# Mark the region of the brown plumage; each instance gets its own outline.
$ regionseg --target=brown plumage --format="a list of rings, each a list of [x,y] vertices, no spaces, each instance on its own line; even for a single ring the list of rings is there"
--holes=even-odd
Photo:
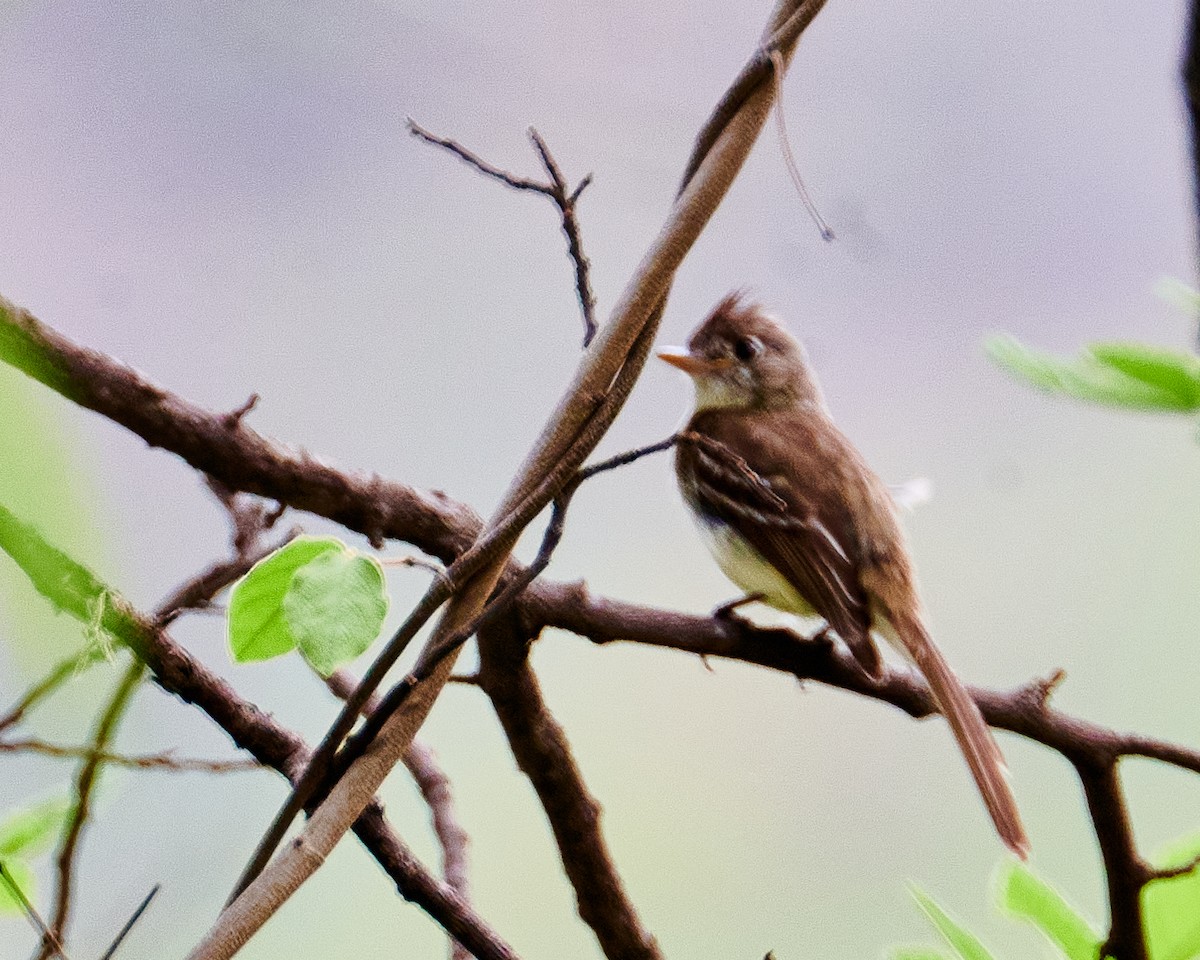
[[[846,644],[866,673],[878,677],[883,667],[873,636],[884,636],[920,670],[954,734],[1003,842],[1023,858],[1029,846],[1007,778],[1003,758],[978,708],[929,637],[904,539],[889,491],[831,419],[799,342],[756,305],[735,294],[722,301],[690,337],[687,352],[661,352],[662,358],[689,373],[696,385],[697,408],[686,429],[710,442],[677,446],[676,467],[683,496],[695,515],[721,568],[741,588],[784,611],[821,617]],[[746,463],[752,473],[737,469],[735,457]]]

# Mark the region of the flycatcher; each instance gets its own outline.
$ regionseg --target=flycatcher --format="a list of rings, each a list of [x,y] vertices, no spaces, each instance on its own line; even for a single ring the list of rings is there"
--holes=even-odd
[[[1007,778],[1005,762],[977,706],[930,638],[915,583],[915,576],[890,492],[833,422],[800,343],[757,305],[734,293],[723,300],[692,334],[686,350],[663,350],[658,356],[690,375],[695,385],[696,409],[686,429],[705,441],[676,446],[676,469],[680,488],[723,572],[749,596],[789,613],[823,618],[869,675],[880,676],[883,666],[872,635],[884,636],[919,669],[951,728],[1003,842],[1023,858],[1029,846]]]

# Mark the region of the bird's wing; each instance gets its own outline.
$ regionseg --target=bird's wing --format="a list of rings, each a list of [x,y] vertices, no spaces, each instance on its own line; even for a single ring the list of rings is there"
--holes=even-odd
[[[829,498],[814,495],[817,491],[806,488],[802,478],[788,475],[781,462],[761,441],[753,446],[753,456],[762,463],[750,463],[751,447],[738,442],[738,432],[707,431],[680,449],[680,465],[698,509],[728,524],[778,570],[850,648],[865,671],[876,677],[883,667],[871,637],[868,598],[858,578],[857,544],[845,541],[849,526],[837,505],[821,507]]]

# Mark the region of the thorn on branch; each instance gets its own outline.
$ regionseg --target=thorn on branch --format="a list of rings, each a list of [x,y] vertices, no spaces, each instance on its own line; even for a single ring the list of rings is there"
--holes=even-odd
[[[1048,708],[1050,699],[1059,686],[1066,680],[1066,671],[1058,668],[1045,678],[1035,678],[1018,691],[1017,696],[1035,709],[1041,711]]]
[[[231,430],[239,426],[246,415],[252,411],[260,400],[260,395],[256,392],[251,394],[245,402],[234,410],[227,413],[223,416],[223,422],[226,427]]]

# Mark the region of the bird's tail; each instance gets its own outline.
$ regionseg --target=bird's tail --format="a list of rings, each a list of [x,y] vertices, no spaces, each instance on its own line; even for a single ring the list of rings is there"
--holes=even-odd
[[[1025,859],[1029,850],[1029,844],[1008,779],[1006,763],[977,705],[932,641],[923,625],[918,620],[893,624],[897,636],[888,636],[914,663],[926,679],[938,708],[949,724],[1001,839],[1018,857]]]

